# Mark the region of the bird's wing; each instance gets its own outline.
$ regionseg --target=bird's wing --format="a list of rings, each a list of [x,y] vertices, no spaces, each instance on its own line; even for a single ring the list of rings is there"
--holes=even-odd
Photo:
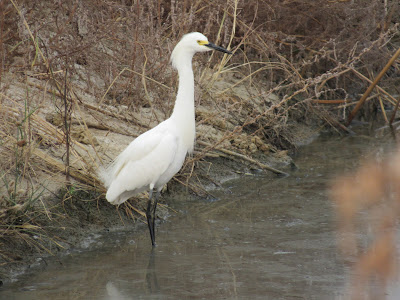
[[[139,192],[151,185],[156,183],[158,179],[167,169],[173,163],[177,150],[179,141],[177,136],[168,132],[156,131],[153,135],[140,139],[140,143],[136,143],[139,149],[130,146],[134,143],[131,143],[123,153],[123,157],[118,157],[118,160],[124,159],[120,163],[118,171],[112,181],[108,190],[106,197],[109,202],[116,203],[120,203],[127,199],[119,199],[119,196],[126,191]],[[154,141],[158,136],[158,142]]]
[[[108,179],[110,182],[116,178],[120,172],[128,162],[133,161],[139,160],[141,159],[153,151],[153,150],[160,142],[165,135],[167,131],[164,121],[157,126],[150,130],[142,134],[135,139],[123,150],[109,167],[108,170]]]
[[[153,150],[158,144],[164,135],[161,129],[160,131],[158,126],[144,133],[132,141],[114,160],[107,168],[101,169],[99,174],[106,188],[109,188],[111,184],[117,177],[120,172],[125,166],[129,161],[139,160],[145,156]]]

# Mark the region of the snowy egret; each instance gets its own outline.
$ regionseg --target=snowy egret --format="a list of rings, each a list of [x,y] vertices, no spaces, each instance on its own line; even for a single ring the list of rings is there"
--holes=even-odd
[[[146,214],[152,245],[155,246],[155,238],[154,225],[156,208],[161,189],[181,168],[187,153],[193,152],[195,136],[194,80],[192,65],[192,57],[197,52],[203,52],[211,50],[216,50],[229,54],[233,54],[229,51],[210,42],[202,33],[193,32],[183,36],[172,52],[171,59],[172,65],[177,69],[179,77],[179,83],[177,95],[173,112],[169,119],[162,122],[155,127],[136,138],[128,146],[101,175],[107,189],[106,198],[112,204],[119,205],[134,195],[149,189],[149,197]],[[153,190],[157,191],[154,198]]]

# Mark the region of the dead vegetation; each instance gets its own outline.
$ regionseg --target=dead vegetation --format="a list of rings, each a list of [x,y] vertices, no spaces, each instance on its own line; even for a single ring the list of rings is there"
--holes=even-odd
[[[350,299],[385,299],[388,287],[392,281],[398,281],[398,236],[398,218],[400,211],[400,152],[381,162],[367,162],[353,174],[349,174],[338,179],[332,187],[332,197],[336,205],[339,229],[338,236],[338,244],[345,260],[353,262],[348,294]],[[360,239],[361,235],[368,236],[364,239]]]
[[[48,1],[2,0],[0,5],[0,161],[2,166],[0,176],[0,238],[4,239],[27,232],[24,240],[43,229],[36,221],[39,215],[52,219],[52,208],[71,198],[74,190],[95,190],[99,193],[91,199],[96,203],[103,189],[96,179],[96,170],[100,164],[109,162],[136,136],[169,116],[175,100],[177,77],[169,63],[169,56],[174,45],[185,32],[200,31],[216,43],[234,50],[235,56],[199,56],[195,58],[197,142],[195,155],[187,160],[184,169],[175,179],[197,193],[204,193],[197,171],[200,165],[217,157],[263,169],[270,169],[265,163],[272,156],[285,159],[286,150],[302,142],[301,124],[318,128],[330,127],[340,131],[350,131],[344,122],[357,102],[400,46],[399,27],[399,6],[397,1],[309,1],[302,0],[244,1],[231,0],[211,1]],[[393,110],[398,98],[399,62],[395,58],[367,98],[356,117],[375,118],[378,109],[387,121],[387,111]],[[57,198],[61,186],[65,193]],[[140,207],[130,205],[133,209],[140,213]]]

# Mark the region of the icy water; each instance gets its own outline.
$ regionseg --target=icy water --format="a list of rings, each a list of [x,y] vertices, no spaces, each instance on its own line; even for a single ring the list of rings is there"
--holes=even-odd
[[[355,169],[366,155],[376,156],[384,152],[382,140],[391,140],[360,136],[339,138],[320,139],[301,149],[295,159],[298,169],[291,171],[289,177],[273,179],[260,175],[243,177],[226,183],[223,189],[211,192],[215,195],[215,200],[193,201],[176,201],[170,205],[179,213],[167,221],[157,225],[156,237],[158,246],[152,251],[146,227],[138,233],[125,232],[101,233],[90,237],[85,241],[87,249],[73,252],[60,259],[49,259],[31,274],[25,274],[16,282],[0,290],[0,299],[183,299],[342,299],[348,277],[348,269],[337,250],[333,205],[329,199],[327,188],[331,179],[335,176]],[[391,147],[385,142],[385,148]]]

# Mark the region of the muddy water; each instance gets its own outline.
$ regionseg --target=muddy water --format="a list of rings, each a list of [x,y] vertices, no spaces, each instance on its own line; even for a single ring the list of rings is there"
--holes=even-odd
[[[211,191],[215,196],[214,200],[194,201],[177,201],[170,204],[178,213],[166,222],[157,225],[157,237],[158,247],[151,249],[147,229],[134,234],[126,231],[102,233],[88,237],[77,250],[60,259],[49,259],[32,273],[21,276],[19,280],[0,291],[0,299],[215,299],[343,299],[348,271],[336,249],[335,238],[334,209],[328,198],[327,186],[330,179],[336,175],[357,168],[360,159],[372,151],[377,155],[383,152],[381,139],[358,136],[353,137],[325,139],[321,138],[300,150],[295,159],[298,169],[291,171],[291,176],[272,180],[261,175],[245,176],[238,180],[227,182],[221,190]]]

